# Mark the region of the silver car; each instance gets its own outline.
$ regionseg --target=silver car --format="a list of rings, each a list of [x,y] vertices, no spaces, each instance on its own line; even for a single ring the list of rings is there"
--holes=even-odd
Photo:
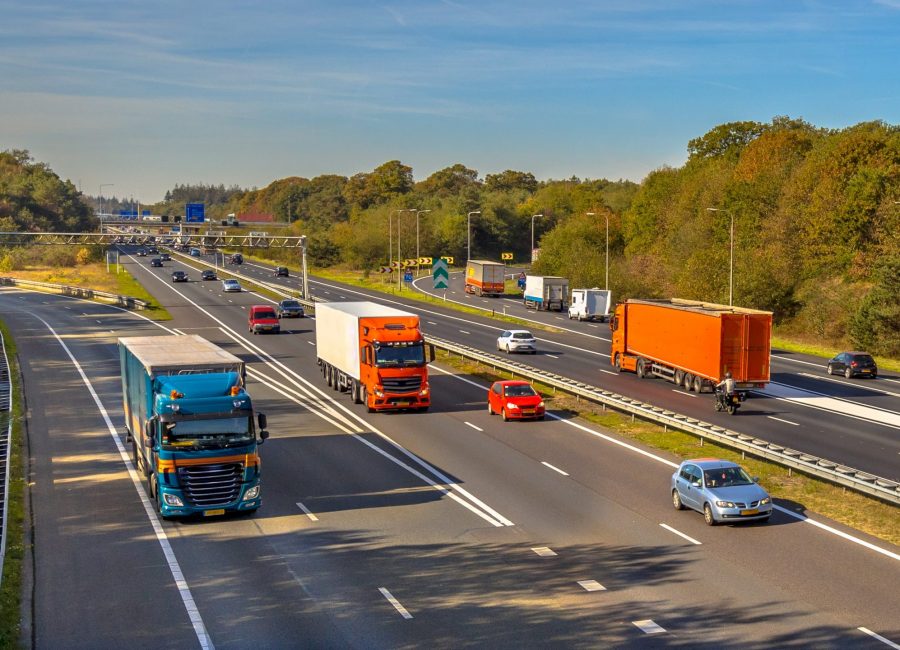
[[[242,288],[238,280],[232,279],[227,279],[222,281],[222,290],[225,292],[241,292]]]
[[[671,478],[671,496],[674,507],[679,510],[690,508],[703,513],[706,523],[711,526],[718,523],[748,520],[769,521],[773,508],[770,496],[757,482],[757,478],[751,478],[741,466],[729,461],[711,458],[684,460]]]
[[[501,333],[497,340],[497,350],[505,350],[507,354],[514,352],[527,352],[532,354],[536,354],[536,340],[529,330],[508,330]]]

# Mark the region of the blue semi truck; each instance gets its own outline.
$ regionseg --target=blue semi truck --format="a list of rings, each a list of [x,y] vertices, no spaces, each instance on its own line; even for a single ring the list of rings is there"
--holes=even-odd
[[[245,367],[242,360],[199,336],[152,336],[119,338],[119,347],[127,441],[131,443],[133,463],[147,482],[149,496],[162,517],[176,517],[193,515],[212,516],[238,511],[253,512],[261,506],[259,445],[268,437],[265,414],[254,414],[250,397],[244,389]]]

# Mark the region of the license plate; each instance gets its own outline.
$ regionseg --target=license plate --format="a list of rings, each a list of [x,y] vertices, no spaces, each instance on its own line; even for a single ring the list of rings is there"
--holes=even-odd
[[[747,509],[745,510],[741,510],[740,512],[741,516],[750,516],[754,515],[759,514],[759,510],[757,509]]]
[[[408,401],[398,401],[394,403],[397,406],[408,406],[412,403]]]
[[[535,409],[523,409],[522,412],[525,415],[533,415],[535,411],[533,410]]]
[[[211,509],[213,510],[208,510],[204,511],[203,516],[207,517],[208,516],[213,516],[222,515],[226,514],[224,509]]]

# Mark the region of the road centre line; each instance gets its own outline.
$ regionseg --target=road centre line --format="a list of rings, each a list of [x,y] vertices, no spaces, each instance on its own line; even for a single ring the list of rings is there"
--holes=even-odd
[[[692,397],[690,398],[695,398],[698,396],[678,389],[671,389],[671,391],[683,396]]]
[[[464,424],[480,432],[483,432],[483,429],[467,421],[464,421]]]
[[[587,591],[589,592],[600,591],[604,591],[608,589],[596,580],[583,580],[576,583]]]
[[[311,521],[318,521],[318,517],[311,512],[304,504],[300,502],[296,502],[296,504],[307,516]]]
[[[664,523],[658,524],[663,528],[675,534],[696,545],[701,545],[701,542],[683,533]]]
[[[615,376],[619,374],[619,373],[601,368],[598,368],[598,371],[607,374]]]
[[[801,426],[797,423],[787,420],[773,416],[767,416],[768,418],[776,421],[794,426]]]
[[[543,355],[552,358],[557,359],[559,358],[558,356],[547,353],[543,353],[545,354]]]
[[[875,552],[894,560],[900,562],[900,554],[896,553],[844,532],[800,513],[795,512],[773,503],[773,509],[809,525]],[[556,420],[590,435],[665,465],[673,469],[677,468],[679,464],[655,454],[578,423],[570,419],[565,419],[550,412],[546,412],[546,417]],[[432,366],[433,368],[458,380],[473,385],[482,391],[487,390],[487,386],[480,384],[451,372]]]
[[[896,650],[900,650],[900,645],[897,644],[865,627],[856,628],[864,633],[869,635]]]
[[[647,634],[657,634],[666,632],[667,631],[652,620],[648,619],[647,620],[635,621],[631,623]]]
[[[390,591],[383,587],[379,587],[379,591],[400,614],[405,619],[412,619],[413,617],[408,611],[390,592]]]
[[[253,354],[264,364],[303,391],[317,404],[317,408],[311,408],[305,403],[293,397],[288,398],[308,409],[314,414],[334,424],[378,453],[437,489],[470,511],[497,527],[515,525],[512,521],[505,517],[469,492],[432,465],[395,441],[344,405],[326,394],[322,389],[316,386],[254,343],[241,337],[224,322],[173,287],[169,287],[197,310],[219,325],[224,334]],[[388,443],[395,449],[438,479],[434,481],[406,463],[357,434],[362,431],[373,433]],[[285,392],[274,385],[269,386],[287,397]],[[156,275],[150,275],[165,285],[170,285]],[[346,426],[338,425],[334,418],[346,422]],[[247,374],[263,374],[250,368]],[[358,424],[354,425],[349,420],[355,420]],[[348,426],[357,430],[348,430]]]
[[[198,609],[186,580],[166,534],[144,489],[127,451],[119,438],[119,433],[113,424],[107,410],[102,403],[92,384],[69,348],[53,328],[39,316],[31,314],[42,322],[56,339],[70,359],[81,378],[99,411],[104,421],[141,501],[158,541],[201,648],[208,650],[213,650],[214,646]]]
[[[541,461],[541,464],[558,473],[564,476],[568,476],[570,475],[566,472],[545,461]]]
[[[459,332],[468,335],[472,334],[471,333],[467,331],[463,330],[459,330]]]

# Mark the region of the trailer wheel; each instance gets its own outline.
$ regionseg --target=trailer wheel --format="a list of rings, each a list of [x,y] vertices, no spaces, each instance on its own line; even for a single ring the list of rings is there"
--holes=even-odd
[[[645,360],[641,358],[637,360],[636,372],[639,378],[646,378],[645,369]]]
[[[690,392],[694,390],[694,376],[689,373],[685,373],[683,380],[683,385],[686,390]]]
[[[323,365],[323,370],[326,382],[329,387],[333,386],[332,385],[333,379],[333,375],[331,371],[331,367],[327,365]]]
[[[674,382],[677,386],[681,386],[683,384],[684,376],[684,372],[680,370],[676,370],[674,374]]]
[[[617,373],[621,372],[621,358],[619,353],[615,353],[615,354],[613,358],[613,365]]]
[[[335,391],[340,392],[340,375],[338,370],[334,367],[332,367],[332,382],[333,382],[332,386]]]
[[[695,392],[700,393],[702,393],[703,387],[703,379],[699,376],[694,378],[694,388]]]

